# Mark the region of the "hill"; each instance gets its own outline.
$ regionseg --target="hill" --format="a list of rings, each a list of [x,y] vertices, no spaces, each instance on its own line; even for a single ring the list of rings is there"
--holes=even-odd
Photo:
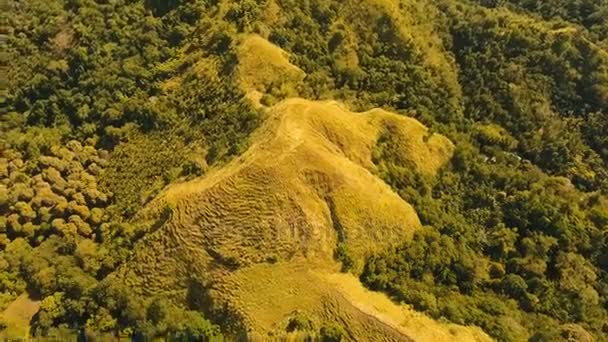
[[[32,300],[24,294],[13,301],[1,314],[0,318],[5,325],[6,323],[3,333],[3,337],[13,341],[30,335],[29,328],[29,323],[33,316],[36,314],[40,307],[39,301]]]
[[[608,6],[605,1],[475,0],[240,0],[110,0],[21,0],[2,5],[7,14],[2,63],[6,76],[0,113],[0,335],[49,339],[222,340],[247,336],[252,339],[387,340],[480,340],[489,337],[501,341],[605,341],[608,330],[608,87]]]
[[[402,143],[402,155],[423,172],[434,172],[450,157],[453,148],[448,139],[438,135],[428,134],[427,129],[415,120],[378,110],[362,113],[351,113],[336,102],[314,102],[301,99],[288,99],[270,108],[264,124],[253,135],[250,148],[242,156],[199,179],[170,185],[139,214],[140,219],[160,223],[135,248],[132,258],[118,273],[135,291],[147,296],[172,294],[194,279],[210,284],[221,284],[227,276],[230,284],[217,289],[210,285],[213,306],[234,308],[238,315],[254,321],[259,319],[257,312],[241,307],[242,296],[254,300],[272,294],[273,299],[283,303],[280,293],[291,294],[290,284],[315,284],[314,288],[298,290],[298,301],[261,327],[260,333],[265,333],[295,310],[311,310],[325,301],[319,299],[333,292],[328,284],[323,291],[319,280],[289,278],[288,271],[280,278],[277,288],[260,288],[265,294],[242,290],[250,284],[263,282],[266,277],[252,278],[259,268],[274,272],[271,268],[256,265],[277,263],[279,268],[305,267],[312,271],[337,272],[334,254],[343,261],[343,268],[361,272],[366,257],[411,237],[420,224],[415,211],[372,173],[372,152],[377,141],[386,127],[395,127],[394,134]],[[229,293],[236,293],[234,298],[223,298]],[[308,302],[309,290],[313,298]]]
[[[342,263],[341,269],[360,273],[367,257],[409,238],[421,225],[414,210],[373,174],[375,170],[372,154],[379,139],[387,139],[388,134],[400,144],[394,156],[423,174],[433,175],[451,156],[454,147],[446,137],[431,133],[416,120],[377,109],[363,113],[353,113],[334,101],[317,102],[291,97],[271,107],[265,107],[265,123],[252,135],[250,148],[236,159],[198,179],[170,185],[140,212],[138,220],[153,222],[154,231],[147,234],[135,248],[132,258],[111,279],[124,282],[137,294],[149,297],[166,296],[188,305],[192,283],[201,284],[208,304],[200,308],[212,316],[231,317],[230,325],[238,326],[231,334],[265,338],[274,335],[289,334],[291,322],[296,318],[312,322],[299,333],[313,333],[325,325],[338,320],[345,332],[351,339],[396,340],[411,339],[418,336],[435,340],[467,339],[474,340],[485,339],[483,333],[454,326],[445,326],[393,304],[382,296],[368,297],[356,278],[338,275],[340,265],[333,260],[336,256]],[[239,75],[244,91],[262,94],[271,86],[296,85],[303,80],[303,72],[291,64],[282,50],[257,35],[244,37],[239,53]]]

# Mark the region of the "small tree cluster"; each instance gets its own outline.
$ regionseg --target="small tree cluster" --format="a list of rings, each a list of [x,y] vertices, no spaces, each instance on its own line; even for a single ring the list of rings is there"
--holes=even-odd
[[[3,214],[0,218],[0,245],[5,246],[8,242],[20,237],[26,239],[33,245],[38,245],[52,234],[74,238],[78,236],[92,239],[97,228],[104,220],[104,211],[111,197],[97,188],[96,176],[100,175],[107,163],[107,153],[102,150],[97,150],[91,146],[82,146],[78,141],[70,141],[64,146],[52,146],[48,154],[24,161],[21,152],[10,149],[3,151],[0,161],[0,210]]]

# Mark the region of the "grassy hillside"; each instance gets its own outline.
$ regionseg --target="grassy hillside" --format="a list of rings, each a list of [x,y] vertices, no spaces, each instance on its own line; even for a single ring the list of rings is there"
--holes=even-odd
[[[334,257],[342,261],[342,269],[360,273],[366,258],[411,237],[420,224],[413,209],[371,173],[373,148],[385,127],[394,127],[394,137],[401,139],[403,149],[394,153],[422,172],[433,172],[450,157],[453,147],[445,137],[430,134],[425,143],[426,128],[414,120],[379,110],[358,114],[349,112],[334,102],[315,102],[294,98],[283,101],[269,109],[265,124],[253,135],[250,148],[241,156],[224,166],[209,172],[205,177],[169,186],[141,212],[141,219],[159,223],[136,247],[131,258],[112,278],[124,282],[143,296],[176,296],[176,301],[186,301],[177,293],[186,293],[188,288],[183,285],[195,280],[207,284],[211,305],[207,310],[219,310],[224,306],[249,319],[258,320],[256,312],[241,308],[242,296],[268,296],[254,293],[234,294],[235,298],[223,298],[251,280],[218,289],[226,277],[237,282],[238,276],[229,273],[254,272],[258,264],[292,263],[301,264],[303,259],[322,272],[335,271]],[[312,288],[301,287],[298,297],[302,302],[292,304],[291,311],[312,309],[306,304],[307,291],[318,291]],[[290,293],[290,283],[310,283],[283,274],[279,291]],[[267,334],[272,325],[261,325],[255,333]],[[241,334],[254,328],[245,319]],[[286,318],[275,312],[274,324]],[[272,298],[281,302],[281,292],[276,292]]]
[[[24,0],[2,4],[8,22],[3,67],[6,72],[0,114],[0,337],[23,335],[61,339],[73,335],[123,336],[138,339],[230,339],[248,332],[257,339],[317,337],[322,340],[462,340],[487,338],[476,326],[500,341],[606,340],[608,312],[608,4],[595,0],[432,0],[265,0],[259,1],[157,0]],[[371,289],[385,294],[366,292],[355,279]],[[266,300],[272,296],[283,298],[278,304]]]

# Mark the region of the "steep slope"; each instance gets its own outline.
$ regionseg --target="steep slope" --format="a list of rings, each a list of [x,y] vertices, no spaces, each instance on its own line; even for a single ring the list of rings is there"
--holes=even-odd
[[[170,186],[142,212],[141,219],[156,223],[156,231],[150,233],[137,248],[131,261],[114,276],[130,282],[134,290],[147,295],[167,295],[183,301],[192,282],[203,283],[212,308],[226,310],[237,316],[247,330],[261,334],[278,329],[293,311],[304,310],[318,322],[341,320],[354,339],[364,335],[393,341],[410,334],[405,327],[377,318],[376,309],[362,310],[374,302],[364,300],[360,303],[331,280],[329,275],[339,270],[333,256],[338,256],[346,267],[359,271],[366,256],[410,238],[420,224],[415,211],[385,184],[373,175],[372,151],[380,135],[389,126],[397,128],[391,130],[403,143],[403,152],[421,172],[431,173],[451,156],[452,144],[440,135],[429,135],[425,127],[414,120],[377,109],[363,113],[352,113],[335,102],[317,102],[290,98],[271,108],[264,126],[255,134],[253,146],[240,158],[202,178]],[[351,277],[353,285],[362,289],[358,281]]]
[[[373,168],[371,156],[376,139],[387,125],[400,127],[396,134],[402,134],[404,152],[410,149],[418,150],[413,160],[420,169],[430,172],[449,157],[452,147],[447,139],[435,134],[425,142],[426,129],[415,120],[378,110],[357,114],[348,111],[334,102],[314,102],[301,99],[289,99],[272,108],[265,124],[256,134],[255,143],[242,157],[200,179],[170,186],[141,213],[142,219],[153,220],[164,219],[163,231],[155,234],[173,239],[176,247],[189,249],[188,257],[194,260],[203,260],[192,265],[204,264],[211,259],[226,264],[234,261],[241,265],[264,262],[269,259],[288,260],[299,255],[314,260],[330,260],[338,243],[345,243],[354,261],[358,262],[369,253],[391,246],[393,242],[409,237],[420,224],[413,209],[370,172]]]
[[[239,66],[238,70],[241,88],[247,93],[249,98],[255,102],[259,101],[262,95],[273,87],[280,87],[286,84],[296,84],[302,81],[306,75],[301,69],[289,62],[289,56],[286,52],[255,33],[243,37],[238,49]]]
[[[223,331],[262,339],[320,337],[329,332],[355,339],[431,340],[481,338],[473,329],[441,325],[362,287],[383,292],[433,318],[478,327],[500,341],[608,340],[608,206],[608,20],[608,1],[537,0],[448,0],[70,1],[21,0],[7,3],[7,87],[0,129],[0,334],[66,341],[73,334],[128,336],[138,340],[175,339],[214,340]],[[425,125],[378,110],[356,114],[377,107],[416,118]],[[445,133],[456,146],[453,159],[448,141],[429,132]]]
[[[421,226],[415,211],[374,174],[373,154],[376,144],[388,134],[399,143],[396,159],[424,174],[433,175],[450,157],[454,147],[446,137],[431,133],[416,120],[377,109],[362,113],[351,112],[335,101],[311,101],[292,97],[267,109],[265,124],[255,133],[249,150],[236,160],[198,179],[169,186],[139,214],[139,221],[149,223],[150,231],[134,251],[132,259],[113,276],[131,286],[133,290],[147,296],[164,296],[204,308],[215,317],[230,317],[232,333],[251,337],[285,333],[290,318],[296,313],[303,313],[316,325],[339,321],[351,339],[398,340],[421,338],[425,340],[484,339],[483,332],[467,328],[444,326],[392,303],[381,294],[368,295],[357,279],[350,275],[337,273],[340,267],[359,273],[366,257],[410,238]],[[263,93],[265,85],[288,79],[295,83],[303,76],[280,49],[257,36],[249,36],[244,39],[239,70],[244,90]],[[263,71],[259,79],[254,78],[258,69]]]
[[[6,324],[6,330],[0,331],[0,338],[8,340],[15,340],[26,339],[29,335],[29,324],[31,319],[38,311],[40,307],[40,301],[33,300],[25,294],[23,294],[18,297],[2,312],[0,312],[0,321],[4,324]]]

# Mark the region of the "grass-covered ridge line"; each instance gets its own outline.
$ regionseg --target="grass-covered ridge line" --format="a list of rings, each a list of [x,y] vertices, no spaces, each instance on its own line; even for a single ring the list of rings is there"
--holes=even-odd
[[[204,177],[170,185],[141,211],[141,219],[161,223],[158,229],[148,234],[136,245],[132,258],[111,277],[111,283],[122,282],[144,297],[168,296],[179,302],[188,299],[189,283],[202,284],[209,304],[201,309],[231,317],[228,333],[232,335],[263,336],[285,332],[283,322],[293,311],[305,311],[317,325],[331,320],[322,308],[336,301],[342,301],[339,289],[312,276],[297,275],[298,272],[310,272],[324,276],[336,273],[339,267],[334,257],[342,261],[342,269],[360,273],[367,257],[409,239],[420,226],[417,216],[410,206],[373,175],[372,150],[387,126],[393,127],[391,134],[401,141],[401,148],[394,151],[403,162],[430,176],[450,158],[454,146],[444,136],[428,133],[427,129],[416,120],[377,109],[364,113],[352,113],[336,102],[323,102],[292,98],[268,108],[266,121],[252,137],[251,146],[245,153],[226,165],[212,170]],[[403,338],[420,333],[413,325],[406,329],[399,321],[390,323],[379,321],[374,310],[361,316],[359,306],[372,307],[374,303],[350,301],[346,308],[334,308],[346,334],[372,339]],[[257,270],[273,268],[302,269],[302,271],[277,275],[279,287],[271,289],[270,284],[251,285]],[[348,315],[368,317],[369,333],[361,327],[362,322]],[[451,335],[438,325],[440,339],[449,340]],[[460,329],[464,335],[477,333]],[[167,220],[161,217],[168,211]]]

